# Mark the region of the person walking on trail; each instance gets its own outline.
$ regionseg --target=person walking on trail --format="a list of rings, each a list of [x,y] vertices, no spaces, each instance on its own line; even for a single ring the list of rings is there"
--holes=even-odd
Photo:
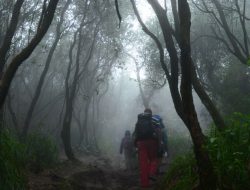
[[[149,179],[156,180],[156,176],[158,167],[158,159],[157,154],[158,150],[158,146],[157,131],[154,129],[152,121],[152,113],[151,109],[148,108],[143,111],[145,112],[140,114],[139,113],[137,122],[135,126],[134,137],[135,145],[137,146],[138,150],[139,165],[140,173],[140,179],[141,187],[145,188],[149,187],[150,183],[149,184]]]
[[[165,125],[163,123],[163,119],[158,115],[153,115],[152,118],[152,122],[155,129],[158,133],[158,166],[158,172],[159,174],[162,173],[160,166],[162,163],[163,165],[163,160],[164,156],[166,159],[168,155],[168,148],[167,135]]]
[[[125,162],[126,170],[130,171],[134,169],[134,164],[133,164],[134,162],[135,152],[133,144],[133,142],[130,131],[128,130],[125,131],[125,136],[123,138],[121,142],[120,149],[120,154],[123,154],[124,151]]]

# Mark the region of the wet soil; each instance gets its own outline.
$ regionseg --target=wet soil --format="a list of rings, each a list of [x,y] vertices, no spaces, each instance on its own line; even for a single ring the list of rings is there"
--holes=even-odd
[[[64,161],[55,168],[48,170],[46,170],[38,174],[30,173],[28,175],[28,189],[31,190],[140,190],[139,184],[139,180],[138,171],[128,171],[121,169],[114,169],[108,159],[97,157],[93,157],[89,158],[82,158],[81,161],[77,162]],[[156,185],[153,185],[150,189],[155,189]]]

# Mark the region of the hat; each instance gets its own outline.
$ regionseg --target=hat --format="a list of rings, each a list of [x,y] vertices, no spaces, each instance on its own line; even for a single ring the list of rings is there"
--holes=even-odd
[[[150,108],[146,108],[144,111],[144,113],[147,113],[152,114],[152,110]]]
[[[131,134],[129,130],[126,130],[125,132],[125,136],[130,136]]]

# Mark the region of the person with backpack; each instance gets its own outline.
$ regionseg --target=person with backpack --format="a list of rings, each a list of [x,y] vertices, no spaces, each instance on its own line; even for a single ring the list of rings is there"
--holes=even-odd
[[[159,146],[159,150],[158,152],[160,158],[161,156],[162,158],[163,154],[167,153],[168,149],[167,138],[167,134],[165,129],[166,129],[162,119],[161,116],[157,115],[153,115],[152,118],[152,122],[155,129],[156,130],[158,131]]]
[[[120,154],[123,154],[124,151],[125,162],[126,170],[130,171],[134,169],[134,164],[135,150],[133,144],[133,142],[130,131],[126,129],[124,137],[122,139],[120,147]]]
[[[167,135],[165,125],[164,126],[163,121],[161,117],[162,116],[157,115],[153,115],[152,118],[152,122],[155,129],[156,130],[158,131],[158,155],[157,153],[158,159],[158,167],[159,165],[158,172],[159,174],[162,173],[160,169],[160,164],[161,166],[164,156],[166,159],[168,152],[168,148]]]
[[[152,119],[152,113],[151,109],[148,108],[143,111],[145,112],[140,114],[139,113],[137,122],[135,126],[134,135],[134,142],[138,150],[139,167],[140,171],[140,179],[141,187],[145,188],[149,187],[149,179],[156,180],[156,175],[158,167],[158,157],[157,159],[158,145],[157,132],[153,126]]]

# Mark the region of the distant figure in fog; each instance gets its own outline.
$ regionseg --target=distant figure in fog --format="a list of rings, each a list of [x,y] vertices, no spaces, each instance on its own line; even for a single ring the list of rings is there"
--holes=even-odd
[[[125,131],[125,136],[123,138],[121,142],[120,149],[120,154],[123,154],[124,152],[125,160],[126,169],[130,171],[134,169],[134,165],[135,151],[133,144],[133,142],[130,131],[128,130]]]

